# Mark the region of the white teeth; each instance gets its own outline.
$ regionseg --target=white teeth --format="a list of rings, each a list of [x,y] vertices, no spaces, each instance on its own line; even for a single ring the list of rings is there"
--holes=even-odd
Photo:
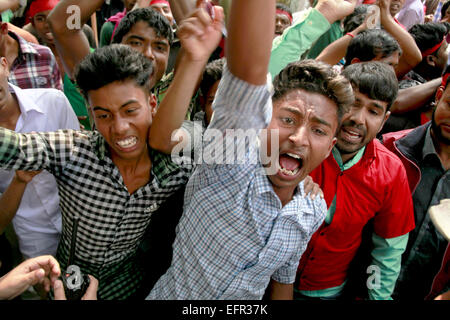
[[[301,157],[295,154],[289,153],[286,154],[289,155],[291,157],[301,160]]]
[[[288,175],[292,176],[298,173],[299,169],[300,168],[297,168],[293,171],[286,169],[281,167],[280,170],[282,172]]]
[[[135,145],[137,141],[137,138],[135,137],[131,137],[120,141],[115,142],[122,148],[129,148]]]

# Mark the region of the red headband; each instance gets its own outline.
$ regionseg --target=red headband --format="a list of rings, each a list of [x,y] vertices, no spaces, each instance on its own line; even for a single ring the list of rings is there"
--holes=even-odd
[[[285,11],[286,10],[277,9],[276,12],[278,14],[280,14],[288,16],[289,19],[291,24],[292,24],[293,17],[292,16],[289,12]]]
[[[441,86],[444,88],[445,88],[447,81],[450,75],[450,73],[446,73],[442,78]]]
[[[429,49],[428,49],[422,53],[422,58],[434,53],[435,52],[438,50],[445,40],[445,37],[442,41],[433,47]]]
[[[27,23],[31,21],[32,18],[37,14],[41,12],[51,10],[56,6],[59,1],[60,0],[36,0],[31,3],[31,4],[27,13],[26,16]]]
[[[150,1],[149,5],[157,4],[159,3],[166,4],[170,6],[169,2],[166,0],[153,0],[151,1]]]

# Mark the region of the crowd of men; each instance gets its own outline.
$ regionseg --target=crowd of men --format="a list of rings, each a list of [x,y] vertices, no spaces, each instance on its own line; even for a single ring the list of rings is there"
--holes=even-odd
[[[91,281],[82,299],[121,300],[222,300],[226,299],[369,300],[415,300],[450,299],[450,251],[448,226],[429,216],[432,207],[444,217],[450,214],[445,200],[450,198],[450,72],[448,46],[450,1],[430,2],[433,13],[418,0],[314,0],[298,13],[276,0],[189,1],[127,0],[118,3],[101,0],[0,0],[2,15],[0,39],[0,299],[66,299],[61,275],[69,265],[76,265]],[[78,28],[69,24],[75,5]],[[18,242],[19,259],[14,259],[14,242]]]

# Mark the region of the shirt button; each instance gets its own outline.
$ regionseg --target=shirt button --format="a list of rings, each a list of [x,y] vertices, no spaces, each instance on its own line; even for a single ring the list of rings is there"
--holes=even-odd
[[[326,233],[322,232],[321,231],[320,236],[324,236],[325,234]]]
[[[312,261],[316,258],[313,257],[311,257],[310,260]]]

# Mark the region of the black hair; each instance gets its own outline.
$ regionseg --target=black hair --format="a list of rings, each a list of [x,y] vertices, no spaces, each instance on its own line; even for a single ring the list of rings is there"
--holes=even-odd
[[[75,70],[75,79],[77,84],[85,98],[88,99],[88,92],[92,90],[96,90],[116,81],[120,81],[133,80],[137,86],[144,88],[145,92],[150,93],[150,78],[152,71],[152,62],[140,53],[128,46],[120,44],[113,44],[96,50],[85,57],[77,66]]]
[[[417,24],[413,25],[409,30],[409,32],[414,39],[417,45],[421,52],[423,52],[433,47],[442,42],[442,41],[448,32],[446,26],[441,23],[437,23],[429,22],[430,23]]]
[[[166,38],[171,46],[174,38],[172,29],[167,19],[162,15],[158,12],[148,7],[145,8],[139,8],[128,12],[120,22],[117,28],[113,38],[112,43],[121,43],[123,38],[131,29],[137,22],[143,21],[147,23],[150,28],[154,29],[157,37]]]
[[[292,10],[286,5],[282,3],[277,3],[276,5],[276,9],[278,9],[288,12],[292,17]]]
[[[387,107],[386,111],[388,111],[397,97],[398,91],[398,81],[395,73],[392,67],[384,63],[376,61],[365,62],[352,64],[345,68],[342,74],[349,80],[353,87],[363,94],[368,96],[371,99],[382,101],[387,103]]]
[[[358,6],[357,5],[352,13],[344,18],[343,23],[343,34],[349,33],[350,32],[354,30],[363,23],[367,15],[368,9],[370,6],[366,4],[362,4]]]
[[[275,77],[273,83],[274,89],[273,102],[281,98],[291,91],[301,89],[306,91],[323,95],[327,97],[336,103],[337,107],[338,122],[340,124],[342,117],[353,103],[354,99],[352,88],[348,80],[327,64],[316,60],[308,59],[291,63],[286,67]]]
[[[358,58],[361,61],[370,61],[381,54],[381,58],[387,57],[397,51],[401,53],[401,49],[398,43],[390,34],[383,30],[379,29],[368,29],[359,33],[350,41],[345,58],[346,62],[344,66],[348,66],[354,58]]]
[[[450,5],[450,1],[447,1],[442,5],[441,10],[441,18],[444,18],[446,14],[446,12]]]
[[[200,90],[201,94],[205,97],[207,94],[210,88],[218,81],[222,78],[224,64],[225,62],[225,58],[220,59],[214,60],[207,64],[204,71],[200,85]]]

